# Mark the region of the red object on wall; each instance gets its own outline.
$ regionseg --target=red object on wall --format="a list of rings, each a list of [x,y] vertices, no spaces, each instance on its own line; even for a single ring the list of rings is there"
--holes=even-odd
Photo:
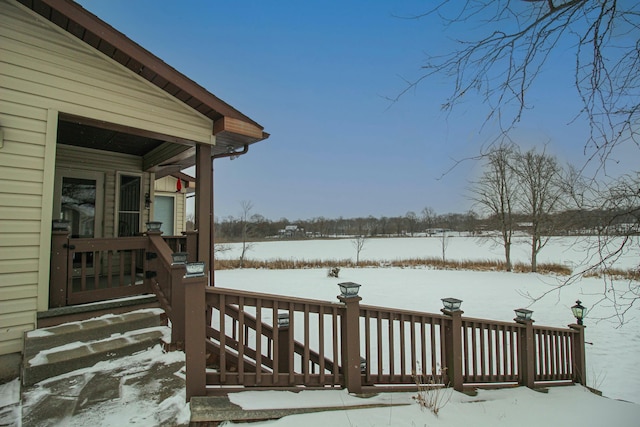
[[[181,179],[178,179],[176,185],[176,192],[181,192],[182,188],[182,184]]]

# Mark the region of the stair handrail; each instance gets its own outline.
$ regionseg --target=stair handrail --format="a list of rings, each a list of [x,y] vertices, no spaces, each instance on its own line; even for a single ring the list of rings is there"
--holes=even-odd
[[[267,338],[269,343],[273,341],[273,327],[261,321],[262,325],[262,335]],[[257,319],[249,313],[244,313],[245,321],[245,325],[256,332]],[[237,307],[227,304],[227,314],[236,321],[239,320],[239,311]],[[294,339],[294,352],[299,355],[303,355],[305,351],[305,347],[304,344]],[[309,348],[310,359],[316,366],[320,366],[320,355],[316,352],[310,349]],[[334,361],[326,357],[324,359],[326,369],[333,372],[334,366]],[[219,330],[215,329],[212,325],[207,328],[219,334]],[[235,340],[235,336],[226,335],[228,339]],[[245,351],[254,350],[245,345]],[[342,371],[341,367],[338,363],[338,372]],[[269,359],[273,363],[273,359]]]
[[[171,322],[171,345],[177,349],[184,349],[185,323],[185,299],[183,281],[186,271],[185,264],[173,263],[172,250],[164,239],[159,231],[147,231],[147,236],[149,240],[149,250],[146,258],[145,279],[149,281],[149,285],[156,295],[161,305]]]

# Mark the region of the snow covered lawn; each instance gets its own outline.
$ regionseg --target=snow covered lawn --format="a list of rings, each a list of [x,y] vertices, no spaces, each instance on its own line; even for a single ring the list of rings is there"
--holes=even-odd
[[[587,359],[588,383],[601,391],[609,398],[596,396],[580,386],[549,388],[547,393],[521,388],[497,390],[480,390],[476,397],[454,392],[437,417],[417,404],[413,398],[416,393],[385,393],[366,399],[350,396],[346,391],[264,392],[246,392],[229,395],[231,400],[245,409],[278,408],[309,406],[336,406],[379,402],[408,403],[408,406],[328,412],[290,416],[282,419],[251,425],[280,426],[437,426],[442,427],[466,425],[483,426],[509,425],[528,426],[555,426],[579,424],[583,426],[637,426],[640,418],[640,367],[637,362],[640,351],[640,322],[637,307],[628,313],[626,324],[621,327],[616,320],[594,321],[611,310],[603,305],[590,310],[586,321]],[[350,281],[361,283],[361,303],[439,313],[442,298],[452,296],[462,299],[465,316],[512,321],[514,308],[530,306],[537,324],[562,327],[574,321],[569,308],[579,297],[589,309],[598,298],[602,283],[600,279],[583,279],[578,284],[531,304],[524,294],[536,295],[558,284],[554,276],[497,272],[443,271],[422,268],[357,268],[340,270],[340,278],[328,278],[325,269],[287,270],[229,270],[216,272],[216,286],[334,301],[338,292],[337,282]],[[188,406],[184,405],[184,389],[177,390],[171,395],[163,395],[160,405],[139,397],[158,394],[158,382],[145,385],[140,381],[142,389],[123,387],[124,401],[106,401],[90,420],[82,412],[64,421],[69,425],[121,426],[130,424],[151,425],[161,419],[185,423],[188,419]],[[355,257],[355,252],[349,240],[335,241],[271,242],[258,244],[249,255],[258,259],[281,258],[332,259]],[[438,244],[437,239],[370,239],[362,254],[364,258],[384,260],[411,257],[437,256]],[[83,379],[108,374],[115,368],[132,377],[143,375],[143,366],[174,364],[182,353],[160,354],[156,348],[131,357],[120,359],[116,365],[104,363],[68,375]],[[499,259],[499,249],[461,238],[452,240],[448,250],[453,259]],[[579,266],[585,259],[585,252],[561,239],[547,249],[548,260]],[[18,383],[14,382],[0,386],[0,407],[16,401]],[[52,392],[43,381],[40,389],[27,396],[27,405]],[[626,269],[638,264],[639,254],[627,254],[622,261]],[[12,425],[11,415],[18,413],[7,406],[8,411],[0,411],[0,421]],[[526,255],[522,247],[515,252],[526,261]],[[223,253],[227,257],[235,257],[234,250]],[[170,377],[178,374],[172,370]]]
[[[637,426],[640,415],[640,406],[596,396],[581,386],[553,387],[545,393],[521,387],[513,389],[491,390],[480,390],[477,395],[472,397],[461,393],[453,392],[448,402],[436,416],[428,410],[421,408],[414,400],[415,393],[390,393],[379,395],[375,399],[389,403],[407,402],[409,406],[325,412],[289,416],[279,420],[250,424],[254,426],[292,427],[305,426],[347,426],[351,427],[396,426],[421,426],[454,427],[464,426],[493,427],[498,425],[527,427],[580,425],[584,427],[599,427],[610,425],[621,427]],[[342,391],[310,392],[295,393],[282,392],[247,392],[230,395],[231,401],[247,409],[316,406],[329,406],[341,402],[346,406],[355,400],[362,404],[368,399],[356,399]]]
[[[627,313],[624,326],[620,326],[619,319],[597,320],[610,315],[613,310],[605,304],[593,307],[601,297],[603,282],[597,278],[584,279],[560,292],[553,292],[534,304],[525,295],[537,296],[556,287],[564,279],[549,275],[497,272],[451,271],[422,268],[347,268],[340,270],[340,278],[328,278],[325,269],[286,270],[282,271],[248,269],[216,271],[215,286],[332,301],[336,301],[339,282],[352,281],[362,285],[360,292],[364,304],[439,313],[442,298],[455,297],[463,300],[462,308],[465,316],[512,322],[514,315],[513,309],[523,307],[531,308],[537,325],[564,327],[575,321],[569,309],[579,298],[589,310],[586,320],[586,348],[588,384],[603,391],[605,396],[640,403],[640,366],[636,363],[640,352],[640,307],[636,306]],[[278,241],[257,243],[247,256],[254,259],[332,259],[355,258],[355,250],[350,239],[332,240]],[[368,239],[360,258],[380,260],[437,256],[441,248],[439,238],[386,238]],[[542,252],[539,261],[564,263],[578,269],[592,256],[584,239],[554,238]],[[500,248],[489,244],[487,239],[452,237],[447,250],[451,259],[500,259]],[[617,265],[622,268],[631,268],[638,265],[640,254],[629,252],[624,254]],[[514,259],[526,262],[528,254],[526,242],[522,237],[514,249]],[[230,251],[221,253],[226,258],[238,257],[238,245],[233,244]]]

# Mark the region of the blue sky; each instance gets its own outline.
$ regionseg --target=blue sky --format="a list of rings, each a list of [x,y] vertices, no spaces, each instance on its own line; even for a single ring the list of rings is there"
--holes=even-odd
[[[449,82],[444,78],[427,81],[395,103],[389,101],[405,88],[405,81],[418,77],[426,54],[444,53],[456,46],[449,37],[465,37],[460,34],[448,34],[436,20],[409,20],[396,17],[423,13],[428,1],[248,1],[80,0],[80,4],[183,73],[264,126],[272,137],[251,147],[248,154],[235,160],[223,159],[214,161],[215,213],[218,218],[240,215],[240,201],[252,201],[253,211],[271,219],[287,218],[292,221],[317,217],[395,216],[432,207],[437,213],[464,212],[471,207],[468,188],[481,171],[480,165],[469,160],[447,173],[455,160],[477,155],[482,145],[496,136],[496,128],[490,123],[483,125],[489,109],[474,95],[450,115],[439,110],[448,95]],[[535,108],[529,110],[515,133],[522,147],[544,146],[562,162],[584,163],[583,148],[587,130],[583,122],[571,122],[580,106],[573,84],[573,59],[560,51],[544,70],[545,76],[529,93]]]

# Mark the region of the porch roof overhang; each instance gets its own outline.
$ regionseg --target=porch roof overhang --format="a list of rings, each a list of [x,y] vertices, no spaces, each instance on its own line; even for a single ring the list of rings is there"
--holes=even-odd
[[[219,154],[261,141],[269,137],[262,126],[178,71],[72,0],[16,0],[78,39],[127,68],[132,72],[145,79],[178,100],[212,120],[216,144],[212,149],[214,155]],[[96,122],[89,123],[74,117],[61,118],[71,125],[85,125],[85,132],[92,132],[90,128],[105,129],[138,139],[134,141],[146,146],[145,153],[135,153],[144,156],[155,150],[160,149],[163,144],[185,144],[173,149],[174,153],[160,162],[152,162],[145,165],[146,169],[153,171],[168,163],[176,167],[186,167],[194,164],[195,151],[193,142],[135,130],[120,128],[116,125]],[[127,152],[125,146],[111,145],[109,151]]]

